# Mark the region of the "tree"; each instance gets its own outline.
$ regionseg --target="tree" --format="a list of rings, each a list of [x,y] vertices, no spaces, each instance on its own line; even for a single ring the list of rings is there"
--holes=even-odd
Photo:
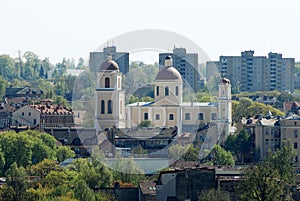
[[[254,151],[253,140],[250,135],[245,131],[247,130],[242,130],[238,135],[232,134],[234,135],[229,135],[226,140],[224,145],[225,149],[231,152],[236,156],[237,160],[238,161],[242,163],[244,162],[244,158],[246,154],[250,154]]]
[[[296,153],[293,147],[291,139],[286,141],[283,141],[282,144],[283,144],[280,149],[273,153],[271,153],[267,160],[269,160],[273,167],[273,169],[277,170],[280,176],[281,180],[290,184],[295,184],[295,179],[296,177],[293,165],[295,161]]]
[[[147,120],[143,121],[137,126],[142,127],[147,127],[151,126],[152,122],[150,120]]]
[[[74,158],[75,156],[75,155],[74,151],[69,148],[71,147],[65,146],[61,146],[57,148],[56,152],[56,156],[58,161],[61,162],[69,158]]]
[[[117,156],[116,159],[112,165],[112,167],[114,170],[114,180],[120,180],[124,182],[125,183],[131,183],[137,185],[139,181],[143,179],[144,177],[144,172],[136,163],[133,159],[134,158],[122,158],[119,156]]]
[[[94,193],[88,186],[84,180],[80,179],[81,180],[77,181],[74,187],[74,192],[75,198],[76,198],[81,201],[82,200],[95,201],[95,198]]]
[[[199,196],[199,201],[230,201],[230,196],[228,192],[222,191],[218,189],[217,190],[213,188],[208,191],[202,191]]]
[[[290,192],[286,186],[295,183],[295,173],[293,168],[293,164],[295,155],[291,141],[283,142],[283,146],[278,150],[273,153],[270,153],[269,157],[262,162],[258,164],[251,166],[247,169],[246,169],[244,178],[240,186],[240,190],[242,193],[241,197],[245,200],[251,200],[268,201],[275,200],[273,201],[282,200],[292,200],[290,196]]]
[[[280,179],[278,171],[273,169],[271,163],[267,162],[264,162],[250,167],[246,170],[245,175],[240,187],[240,191],[243,192],[241,196],[242,200],[256,201],[254,200],[261,201],[279,201],[284,192],[284,183]]]
[[[22,200],[22,197],[27,187],[28,183],[27,175],[25,169],[22,167],[19,168],[17,165],[18,164],[14,162],[10,167],[6,173],[7,180],[6,184],[12,189],[8,188],[6,189],[10,191],[11,191],[13,195],[14,199],[12,200]]]
[[[86,159],[77,159],[68,167],[70,170],[75,171],[79,173],[79,179],[80,179],[84,180],[89,187],[93,189],[93,188],[98,187],[107,187],[111,185],[113,176],[111,171],[104,165],[97,160],[93,159],[94,160],[90,161]]]
[[[230,166],[234,165],[234,161],[233,157],[231,153],[225,150],[220,146],[218,145],[214,145],[214,146],[211,153],[212,160],[215,166],[216,165],[226,166]]]
[[[144,156],[148,153],[147,150],[143,149],[144,148],[140,145],[137,146],[131,149],[131,153],[135,155],[135,157],[146,157]]]

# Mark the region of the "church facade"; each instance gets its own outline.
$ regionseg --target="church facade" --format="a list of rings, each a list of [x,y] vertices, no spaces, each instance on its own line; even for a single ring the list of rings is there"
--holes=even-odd
[[[177,127],[179,132],[189,132],[198,128],[202,124],[213,122],[224,126],[225,135],[229,133],[230,127],[232,120],[231,115],[232,111],[231,100],[231,88],[230,81],[223,78],[219,85],[219,90],[218,101],[213,103],[211,102],[206,103],[194,102],[183,102],[183,81],[181,75],[172,65],[172,58],[168,55],[165,60],[165,65],[157,74],[154,83],[154,102],[138,102],[125,105],[125,93],[122,89],[122,74],[119,70],[118,64],[108,55],[107,60],[100,66],[100,70],[97,74],[96,105],[95,116],[95,126],[101,130],[115,126],[118,128],[134,128],[144,121],[151,121],[152,127]]]

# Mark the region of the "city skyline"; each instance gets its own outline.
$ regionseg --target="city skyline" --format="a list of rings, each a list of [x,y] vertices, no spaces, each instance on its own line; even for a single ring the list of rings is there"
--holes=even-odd
[[[234,0],[224,1],[197,2],[193,4],[167,1],[154,3],[134,1],[126,2],[119,1],[113,4],[108,1],[101,2],[95,1],[84,2],[80,1],[53,1],[41,2],[34,0],[23,1],[15,0],[2,2],[3,10],[0,15],[3,20],[2,25],[5,29],[1,34],[0,41],[1,45],[0,50],[1,54],[8,54],[14,57],[18,55],[18,51],[33,51],[42,58],[49,57],[51,62],[57,63],[62,61],[63,57],[73,58],[77,61],[79,57],[88,58],[89,52],[93,51],[106,42],[119,35],[132,31],[146,29],[157,29],[166,30],[177,33],[186,37],[198,44],[207,54],[211,60],[217,60],[220,55],[236,55],[245,50],[255,50],[256,55],[265,55],[270,52],[277,52],[299,61],[300,55],[298,48],[300,40],[297,34],[296,20],[300,18],[300,14],[297,10],[299,3],[295,0],[290,0],[283,3],[279,1],[260,1],[242,2]],[[178,41],[177,47],[185,46]]]

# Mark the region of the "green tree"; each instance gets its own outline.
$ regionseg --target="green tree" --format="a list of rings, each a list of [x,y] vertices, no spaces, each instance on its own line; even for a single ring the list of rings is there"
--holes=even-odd
[[[65,146],[61,146],[57,148],[56,152],[56,156],[58,161],[61,162],[69,158],[74,158],[75,156],[75,155],[74,151],[69,148],[71,147]]]
[[[224,145],[225,149],[229,151],[235,155],[237,159],[237,161],[242,163],[244,162],[244,158],[246,154],[250,154],[254,152],[253,141],[253,140],[250,135],[245,131],[247,130],[242,130],[239,134],[235,135],[237,134],[229,135],[227,138]]]
[[[144,156],[148,153],[147,150],[143,149],[144,148],[140,145],[137,146],[131,149],[131,153],[135,155],[135,157],[143,157],[141,158],[146,157]]]
[[[143,121],[137,126],[142,127],[150,127],[152,123],[150,120],[146,120],[144,121]]]
[[[230,166],[234,165],[234,160],[232,155],[231,152],[229,152],[225,150],[220,146],[218,145],[214,145],[211,155],[214,165],[220,165],[225,166],[229,165]]]
[[[95,197],[94,193],[88,186],[84,180],[81,179],[77,181],[74,187],[74,190],[75,198],[81,201],[82,200],[95,201]]]
[[[22,200],[23,194],[24,194],[28,184],[28,180],[26,172],[24,168],[22,167],[18,168],[17,163],[13,163],[7,171],[6,174],[7,179],[6,184],[12,189],[7,188],[7,190],[12,191],[12,192],[14,199],[12,200]]]
[[[71,170],[75,171],[79,173],[79,179],[81,179],[85,181],[90,188],[101,187],[107,187],[111,185],[113,176],[112,172],[104,165],[97,160],[93,159],[94,160],[90,161],[86,159],[76,159],[68,168]]]
[[[230,196],[228,192],[222,191],[218,189],[218,190],[213,188],[208,191],[202,191],[199,196],[199,201],[231,201]]]
[[[112,165],[112,167],[114,171],[113,176],[114,174],[114,180],[120,180],[124,182],[125,183],[131,183],[137,185],[139,181],[143,179],[144,177],[144,172],[136,163],[133,159],[134,158],[122,158],[119,156],[117,156],[116,159]]]
[[[273,167],[273,169],[277,170],[279,175],[280,175],[281,180],[286,182],[290,184],[295,184],[295,179],[296,177],[293,165],[295,161],[296,153],[293,147],[292,141],[290,140],[286,140],[288,141],[283,141],[282,144],[283,144],[280,149],[273,153],[271,153],[268,159]]]

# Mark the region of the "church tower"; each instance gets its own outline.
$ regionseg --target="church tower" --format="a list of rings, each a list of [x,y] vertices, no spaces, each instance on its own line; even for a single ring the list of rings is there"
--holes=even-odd
[[[97,121],[95,123],[95,128],[103,130],[114,126],[117,128],[125,128],[125,94],[122,90],[122,74],[119,70],[119,66],[116,62],[112,60],[111,54],[108,54],[106,62],[101,63],[100,70],[97,74],[96,99],[96,108],[95,117]]]
[[[231,93],[231,87],[230,80],[226,79],[227,78],[222,78],[221,82],[219,85],[218,107],[218,117],[220,122],[224,124],[224,126],[225,134],[228,135],[229,133],[232,121],[232,112]]]

